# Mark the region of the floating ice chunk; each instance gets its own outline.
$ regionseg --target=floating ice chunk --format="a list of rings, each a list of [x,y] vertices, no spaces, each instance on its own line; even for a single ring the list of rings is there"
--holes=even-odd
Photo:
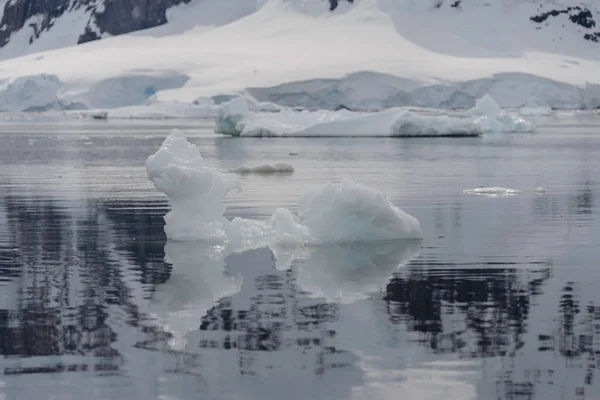
[[[546,189],[542,187],[537,187],[533,189],[532,192],[538,194],[542,194],[546,193]]]
[[[217,133],[232,135],[239,135],[239,131],[237,129],[237,124],[250,114],[250,112],[248,103],[246,99],[242,97],[236,97],[220,105],[217,109],[217,113],[215,131]]]
[[[420,225],[417,219],[407,214],[391,204],[388,198],[380,192],[349,180],[344,180],[338,185],[331,183],[309,188],[300,196],[298,209],[303,225],[309,228],[312,239],[323,243],[338,242],[371,241],[403,239],[419,239],[423,237]]]
[[[271,230],[271,242],[280,245],[288,245],[302,243],[306,243],[311,241],[311,236],[309,228],[303,225],[298,217],[294,216],[288,209],[278,208],[275,211],[269,222]]]
[[[463,193],[468,194],[482,195],[490,197],[497,197],[514,196],[523,192],[520,190],[513,189],[501,187],[480,187],[482,188],[464,190]]]
[[[420,224],[416,219],[394,206],[381,192],[347,180],[338,185],[330,184],[309,188],[299,199],[299,217],[294,216],[288,209],[278,209],[268,223],[239,218],[229,221],[223,216],[226,209],[223,200],[230,191],[238,186],[238,181],[230,174],[223,174],[205,165],[197,147],[188,142],[180,131],[174,129],[156,153],[147,159],[146,164],[148,176],[155,186],[169,197],[172,209],[164,218],[167,239],[177,241],[221,241],[240,249],[245,249],[282,244],[318,244],[336,242],[371,241],[402,239],[420,239],[422,235]]]
[[[494,117],[486,116],[482,116],[475,119],[474,123],[479,126],[484,133],[501,133],[505,132],[510,133],[521,133],[534,132],[536,129],[535,125],[519,116],[503,113]]]
[[[486,95],[477,101],[476,106],[469,110],[469,113],[478,117],[473,121],[475,125],[479,126],[484,133],[492,133],[513,132],[517,133],[534,132],[536,129],[535,125],[518,115],[504,113],[490,95]]]
[[[263,174],[286,173],[293,173],[294,169],[291,165],[281,162],[277,162],[272,164],[263,164],[254,166],[250,165],[246,166],[246,165],[230,170],[230,172],[241,174],[246,174],[250,173]]]
[[[168,239],[182,241],[207,240],[214,239],[224,241],[227,237],[226,228],[227,220],[222,216],[226,209],[223,200],[228,193],[237,186],[237,182],[233,176],[220,173],[214,169],[206,166],[196,146],[189,143],[180,130],[173,130],[171,134],[167,137],[158,151],[147,159],[146,164],[148,176],[158,190],[166,194],[169,198],[172,209],[164,218],[166,223],[165,230]]]

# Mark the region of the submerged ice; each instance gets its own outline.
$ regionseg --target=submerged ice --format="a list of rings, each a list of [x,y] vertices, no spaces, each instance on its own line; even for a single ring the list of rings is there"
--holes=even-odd
[[[234,175],[221,173],[215,169],[206,165],[196,146],[187,141],[182,132],[174,129],[156,153],[147,159],[146,164],[148,176],[158,190],[166,194],[169,198],[172,209],[165,217],[165,233],[170,241],[217,241],[241,248],[250,248],[267,245],[288,244],[315,244],[343,242],[413,239],[421,239],[422,233],[418,220],[392,205],[388,198],[378,191],[347,179],[338,184],[330,183],[309,188],[299,199],[298,217],[286,209],[277,209],[268,222],[237,218],[230,221],[224,217],[226,207],[223,201],[229,192],[239,187],[239,183]]]

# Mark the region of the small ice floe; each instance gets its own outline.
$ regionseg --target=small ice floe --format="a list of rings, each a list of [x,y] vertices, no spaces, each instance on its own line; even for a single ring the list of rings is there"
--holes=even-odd
[[[546,193],[546,189],[542,187],[537,187],[532,189],[522,190],[500,187],[479,187],[481,188],[463,190],[463,193],[467,194],[480,195],[491,197],[505,197],[518,195],[523,193],[528,192],[541,195]]]
[[[520,190],[513,189],[501,187],[479,187],[481,188],[463,190],[463,193],[467,194],[482,195],[492,197],[497,197],[514,196],[523,192]]]
[[[275,162],[277,163],[270,164],[254,165],[256,166],[248,165],[249,166],[244,165],[237,168],[228,170],[228,172],[236,173],[241,174],[247,174],[251,173],[258,174],[289,174],[294,172],[294,168],[290,165],[282,162]]]

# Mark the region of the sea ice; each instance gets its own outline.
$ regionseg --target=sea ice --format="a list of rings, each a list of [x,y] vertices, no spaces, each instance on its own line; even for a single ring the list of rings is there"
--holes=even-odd
[[[418,220],[397,208],[380,192],[349,180],[344,180],[338,185],[332,183],[308,188],[299,200],[299,216],[295,216],[288,209],[278,209],[267,223],[247,219],[237,218],[230,221],[224,217],[226,207],[223,200],[232,189],[239,188],[239,181],[231,174],[223,174],[205,164],[196,146],[188,142],[181,131],[173,130],[156,153],[147,159],[146,164],[148,176],[157,189],[169,197],[172,209],[165,217],[165,232],[168,239],[176,241],[214,241],[225,242],[237,247],[246,249],[265,245],[288,244],[317,244],[339,242],[369,241],[422,238],[422,231]]]
[[[463,193],[468,194],[482,195],[491,197],[495,197],[514,196],[523,192],[520,190],[513,189],[501,187],[480,187],[482,188],[470,189],[464,190]]]
[[[542,195],[546,193],[546,189],[542,187],[536,187],[532,189],[522,190],[513,189],[501,187],[479,187],[481,188],[463,190],[463,193],[467,194],[482,195],[490,197],[501,197],[512,196],[520,194],[527,192],[533,193],[538,195]]]
[[[401,109],[392,109],[376,113],[356,113],[345,110],[337,111],[319,111],[315,112],[286,110],[278,113],[254,113],[249,111],[247,102],[242,98],[236,98],[223,105],[218,109],[215,132],[236,136],[245,136],[268,137],[272,136],[317,137],[375,137],[382,136],[386,137],[439,136],[479,136],[482,132],[481,128],[469,120],[443,116],[426,116]]]
[[[517,133],[534,132],[536,129],[535,125],[518,115],[505,113],[498,105],[491,96],[487,95],[478,100],[475,106],[469,110],[469,114],[476,116],[474,123],[480,127],[484,133],[492,133],[513,132]]]
[[[246,174],[250,173],[263,174],[286,173],[293,173],[295,169],[291,165],[281,162],[277,162],[272,164],[250,165],[244,165],[234,169],[228,170],[231,172],[241,174]]]
[[[158,190],[166,194],[171,202],[172,209],[165,217],[165,233],[169,239],[179,241],[207,240],[212,239],[223,240],[227,239],[226,226],[229,222],[222,216],[226,209],[223,200],[230,191],[238,186],[234,176],[219,173],[216,169],[205,166],[204,161],[195,145],[188,142],[181,131],[173,130],[156,153],[147,159],[146,164],[148,176]]]

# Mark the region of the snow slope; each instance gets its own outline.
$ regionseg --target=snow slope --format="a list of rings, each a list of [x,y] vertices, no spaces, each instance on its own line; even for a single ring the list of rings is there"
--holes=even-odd
[[[377,109],[420,102],[423,107],[471,108],[477,98],[490,92],[502,107],[520,107],[533,97],[557,108],[599,107],[597,87],[600,82],[600,45],[592,40],[582,40],[582,34],[600,27],[569,29],[561,27],[568,14],[549,17],[541,24],[530,20],[549,7],[546,3],[489,1],[487,7],[478,2],[466,2],[460,11],[444,4],[432,12],[430,3],[405,0],[357,0],[353,3],[341,2],[335,12],[329,12],[328,3],[320,0],[260,0],[242,11],[233,9],[232,16],[212,2],[196,0],[177,7],[181,22],[181,32],[173,25],[13,59],[0,62],[0,81],[5,86],[20,76],[36,82],[42,74],[55,77],[60,84],[55,103],[66,104],[77,103],[89,107],[129,106],[142,104],[152,96],[161,101],[192,102],[199,97],[248,92],[258,99],[286,105],[318,104],[318,108],[335,107],[334,103],[323,106],[322,102],[335,96],[353,99],[359,106]],[[219,12],[221,25],[210,26],[202,20],[197,27],[190,27],[191,13],[202,9],[203,1]],[[294,88],[273,95],[276,87],[295,82]],[[340,78],[362,76],[348,85],[340,87]],[[0,109],[13,109],[10,98],[2,98]],[[286,102],[286,95],[292,91],[297,100]],[[597,20],[598,7],[590,5]]]

